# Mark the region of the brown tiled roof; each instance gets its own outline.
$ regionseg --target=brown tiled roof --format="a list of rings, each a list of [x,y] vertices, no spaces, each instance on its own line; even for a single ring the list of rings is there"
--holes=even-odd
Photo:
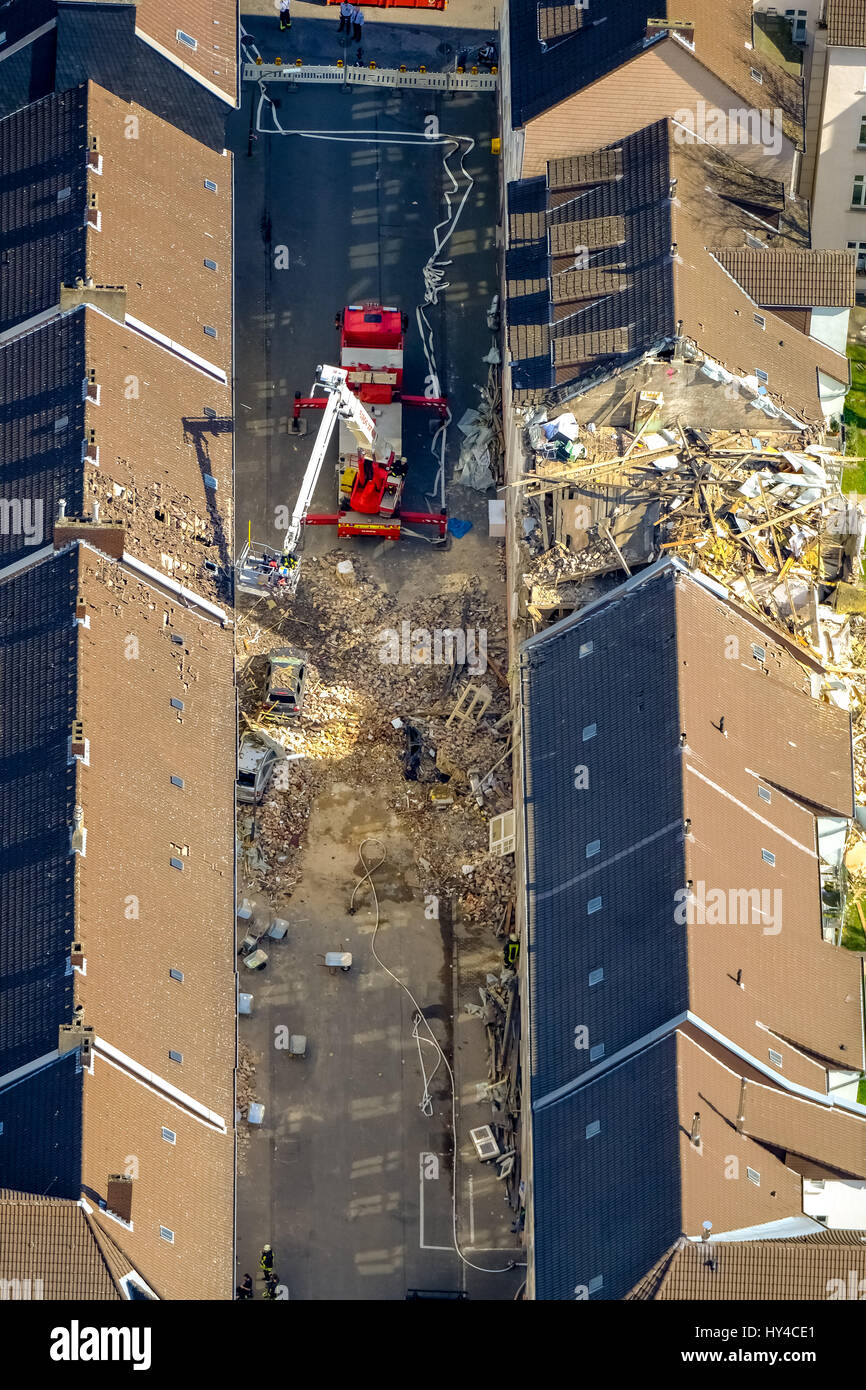
[[[741,1100],[739,1125],[742,1132],[794,1155],[804,1157],[851,1178],[866,1179],[866,1124],[855,1115],[824,1106],[756,1082],[746,1082]]]
[[[547,168],[548,187],[551,191],[576,188],[585,185],[612,180],[622,173],[622,150],[618,146],[579,155],[549,161]]]
[[[78,547],[77,593],[89,622],[78,626],[77,710],[88,744],[88,767],[78,766],[76,794],[88,833],[85,856],[79,861],[74,925],[87,968],[74,977],[74,998],[96,1035],[93,1073],[84,1077],[82,1181],[86,1190],[106,1198],[108,1174],[128,1171],[129,1155],[135,1155],[132,1230],[95,1211],[99,1226],[120,1241],[149,1284],[165,1298],[230,1298],[235,1024],[233,822],[235,748],[232,633],[220,623],[83,545]],[[172,1244],[160,1237],[160,1225],[175,1232]],[[175,1144],[162,1138],[163,1125],[176,1134]],[[124,868],[120,887],[115,866]]]
[[[680,582],[676,588],[676,613],[682,664],[679,685],[680,720],[687,739],[682,763],[684,812],[691,825],[685,844],[687,880],[723,891],[746,889],[765,895],[756,913],[753,899],[730,899],[729,926],[717,929],[708,914],[688,927],[691,1011],[769,1067],[771,1050],[782,1055],[782,1076],[823,1093],[827,1067],[807,1054],[816,1054],[829,1064],[864,1065],[858,960],[822,940],[814,815],[803,803],[813,803],[824,815],[853,815],[849,714],[811,697],[806,671],[772,633],[722,600],[713,603],[697,585]],[[725,650],[737,650],[739,661],[718,658]],[[758,797],[759,784],[771,792],[770,803]],[[788,988],[789,971],[801,982],[796,990]],[[764,862],[763,848],[775,855],[775,864]],[[768,720],[768,707],[785,716]],[[765,903],[773,921],[761,917]],[[742,989],[735,983],[742,969]]]
[[[118,1300],[124,1298],[119,1281],[132,1270],[132,1265],[114,1239],[100,1231],[84,1207],[77,1201],[46,1198],[7,1190],[0,1193],[0,1282],[17,1281],[26,1288],[29,1280],[29,1292],[20,1292],[19,1296],[49,1300]]]
[[[625,241],[626,235],[626,224],[623,216],[609,216],[555,223],[550,228],[550,250],[552,256],[568,255],[573,256],[577,247],[585,247],[591,250],[615,246]]]
[[[866,1276],[866,1247],[863,1232],[829,1231],[820,1243],[794,1237],[789,1239],[734,1242],[709,1242],[678,1240],[639,1284],[626,1296],[628,1300],[773,1300],[822,1301],[832,1298],[862,1298],[860,1281]]]
[[[826,42],[831,45],[854,47],[866,47],[866,0],[826,0],[825,18],[827,26]]]
[[[554,361],[556,365],[571,365],[585,363],[596,357],[625,353],[629,348],[629,336],[626,328],[615,328],[598,332],[570,335],[554,341]]]
[[[573,3],[563,3],[559,0],[538,0],[537,11],[539,41],[546,42],[575,33],[584,25],[584,12]]]
[[[136,30],[161,48],[176,62],[187,68],[234,101],[237,95],[238,79],[236,59],[238,8],[233,0],[136,0]],[[178,29],[197,42],[195,49],[179,41],[177,37]],[[116,0],[96,0],[96,3],[113,4]]]
[[[557,304],[565,304],[595,298],[606,294],[615,293],[624,288],[625,277],[621,271],[590,267],[584,270],[563,271],[552,278],[552,303]]]
[[[712,251],[718,261],[758,305],[769,307],[853,307],[855,300],[856,258],[854,251],[806,249],[795,248],[780,250],[741,247],[737,249],[725,248]]]
[[[727,171],[732,161],[720,151],[701,145],[671,143],[671,175],[676,178],[676,199],[671,208],[672,242],[677,248],[674,275],[676,313],[683,336],[694,341],[709,356],[739,375],[752,376],[757,368],[767,373],[769,395],[799,418],[816,421],[823,419],[817,385],[819,370],[839,382],[847,382],[849,371],[846,357],[773,315],[767,308],[764,326],[754,321],[755,304],[719,262],[719,250],[742,250],[748,221],[742,209],[725,191],[716,195],[708,164]],[[790,227],[790,244],[797,246],[797,231]],[[774,254],[756,250],[755,255]]]
[[[538,277],[529,279],[516,279],[508,281],[507,290],[509,298],[517,298],[546,292],[549,283],[546,278]]]
[[[232,169],[230,156],[218,154],[135,103],[126,103],[93,83],[88,83],[87,135],[98,139],[103,171],[88,173],[88,194],[97,196],[101,230],[88,232],[85,273],[99,285],[125,285],[127,314],[228,373],[231,354],[231,221]],[[204,334],[205,325],[216,329],[216,338]],[[204,260],[216,262],[217,270],[208,269]],[[216,185],[215,192],[206,188],[206,180]]]
[[[231,386],[208,380],[199,370],[106,316],[84,308],[86,367],[95,372],[100,401],[85,403],[84,431],[95,430],[99,454],[98,463],[85,466],[85,512],[97,500],[103,518],[123,520],[127,525],[126,550],[208,598],[224,603],[233,547]],[[204,565],[215,565],[222,573],[222,580]]]
[[[546,218],[543,212],[528,212],[526,213],[512,213],[509,218],[510,238],[511,243],[523,241],[532,241],[544,236],[546,228]]]
[[[509,349],[513,357],[530,358],[545,355],[549,350],[549,330],[545,324],[517,324],[511,323],[508,330]]]

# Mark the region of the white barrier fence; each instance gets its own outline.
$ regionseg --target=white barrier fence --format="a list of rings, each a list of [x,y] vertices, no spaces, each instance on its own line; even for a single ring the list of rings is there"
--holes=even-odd
[[[243,67],[243,80],[248,81],[283,81],[291,83],[315,83],[352,85],[369,85],[391,88],[411,88],[423,90],[462,91],[496,91],[498,75],[490,73],[470,73],[401,71],[397,69],[350,66],[343,67],[318,65],[286,65],[245,63]]]

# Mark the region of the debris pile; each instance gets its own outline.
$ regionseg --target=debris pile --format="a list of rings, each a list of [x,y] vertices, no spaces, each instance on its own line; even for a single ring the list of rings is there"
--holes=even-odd
[[[394,807],[416,842],[424,891],[457,898],[466,921],[494,920],[511,887],[511,861],[490,857],[489,817],[512,806],[509,702],[504,614],[476,575],[446,575],[436,594],[424,593],[404,602],[377,583],[357,560],[350,594],[335,573],[342,551],[306,560],[298,593],[288,609],[265,596],[238,618],[242,726],[271,742],[281,757],[261,805],[239,808],[238,829],[244,877],[250,890],[263,893],[276,905],[290,896],[300,877],[300,858],[312,805],[320,787],[336,778],[391,787]],[[307,674],[301,718],[290,724],[274,724],[266,704],[267,652],[286,645],[305,656]]]
[[[486,387],[478,387],[480,400],[477,408],[467,410],[457,423],[457,427],[464,437],[455,476],[455,483],[483,493],[503,479],[504,443],[501,419],[501,387],[499,375],[495,365],[490,365]]]
[[[675,554],[719,580],[747,607],[771,619],[830,663],[845,664],[847,614],[866,610],[866,597],[858,587],[866,513],[840,490],[843,456],[813,440],[813,432],[724,432],[660,426],[651,414],[636,430],[579,428],[570,414],[547,423],[533,423],[525,431],[531,457],[526,475],[516,483],[525,501],[526,562],[524,579],[526,609],[535,627],[587,602],[662,555]]]

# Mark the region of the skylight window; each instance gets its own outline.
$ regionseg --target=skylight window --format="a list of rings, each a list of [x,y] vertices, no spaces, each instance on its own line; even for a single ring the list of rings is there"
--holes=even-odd
[[[218,271],[218,264],[214,261],[210,259],[204,258],[204,267],[212,271]]]
[[[205,189],[212,192],[216,192],[218,189],[217,183],[209,179],[204,179],[204,185]]]
[[[590,641],[580,645],[579,650],[579,659],[583,659],[592,653],[594,649],[594,643]]]
[[[180,1052],[173,1050],[169,1050],[169,1056],[170,1060],[180,1064],[183,1060],[182,1054]]]
[[[171,979],[182,983],[184,978],[183,972],[172,967],[169,972]]]
[[[760,1186],[760,1174],[755,1170],[750,1167],[747,1167],[746,1172],[748,1180],[756,1186]]]
[[[170,857],[170,866],[177,870],[183,871],[183,864],[181,860],[175,857]]]
[[[214,339],[216,339],[218,335],[215,327],[206,324],[203,328],[204,334]]]
[[[758,787],[758,797],[768,803],[771,803],[771,790],[765,787],[760,785]]]
[[[750,68],[750,75],[751,79],[760,85],[763,85],[763,76],[761,72],[753,68]]]
[[[582,741],[585,742],[590,740],[596,736],[597,730],[597,725],[595,722],[584,727],[582,734]]]
[[[752,655],[760,662],[764,662],[766,658],[766,648],[757,644],[752,644]]]
[[[755,377],[762,383],[767,384],[769,380],[768,373],[761,369],[755,368]]]
[[[588,1124],[585,1129],[585,1136],[587,1140],[590,1139],[600,1133],[601,1127],[600,1121],[596,1120]]]
[[[761,854],[764,862],[771,866],[775,866],[776,858],[774,853],[766,849],[762,849]]]
[[[764,330],[766,326],[766,320],[764,316],[760,314],[754,314],[753,316],[755,324]]]
[[[187,34],[183,31],[178,29],[176,32],[176,38],[178,42],[194,50],[196,50],[198,46],[197,40]]]
[[[592,915],[602,909],[602,898],[600,895],[589,900],[587,904],[587,915]]]
[[[586,845],[585,855],[587,859],[596,855],[600,852],[601,844],[600,840],[594,840]]]
[[[159,1230],[160,1238],[169,1243],[174,1243],[174,1232],[169,1228],[160,1225]]]
[[[184,779],[176,775],[171,775],[171,784],[176,787],[183,789],[184,785]]]
[[[604,1043],[599,1043],[590,1048],[589,1056],[591,1061],[595,1061],[601,1059],[605,1053],[605,1047]]]
[[[593,970],[589,973],[588,980],[589,986],[591,987],[603,981],[604,977],[604,969],[600,967]]]
[[[176,1134],[164,1125],[161,1130],[162,1139],[171,1144],[176,1144]]]
[[[778,1068],[783,1068],[783,1056],[779,1052],[769,1048],[768,1052],[768,1056],[771,1063]]]

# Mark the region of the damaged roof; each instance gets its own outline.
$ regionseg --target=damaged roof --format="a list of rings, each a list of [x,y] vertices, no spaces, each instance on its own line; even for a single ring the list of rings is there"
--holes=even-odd
[[[804,204],[786,198],[782,183],[757,175],[714,146],[687,140],[673,122],[659,121],[592,155],[552,161],[545,176],[509,185],[509,249],[506,254],[508,343],[517,400],[541,400],[554,390],[559,398],[649,354],[670,350],[677,339],[688,339],[705,355],[745,378],[764,372],[767,393],[795,415],[822,420],[819,372],[840,383],[848,382],[848,359],[810,334],[810,321],[776,318],[772,309],[846,308],[853,301],[854,253],[810,250]]]
[[[232,425],[230,388],[207,378],[198,368],[94,307],[81,305],[8,342],[0,351],[0,494],[9,509],[18,503],[20,517],[12,513],[0,539],[0,565],[28,558],[49,539],[61,497],[68,517],[90,515],[96,502],[103,519],[125,524],[124,549],[204,595],[224,602],[229,598],[232,549]]]

